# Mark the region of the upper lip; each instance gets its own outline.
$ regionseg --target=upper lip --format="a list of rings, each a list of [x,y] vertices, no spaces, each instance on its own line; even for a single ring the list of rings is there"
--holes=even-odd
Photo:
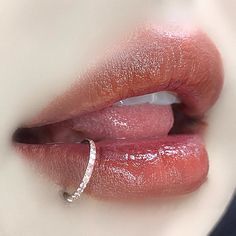
[[[216,101],[220,93],[223,82],[223,71],[219,52],[207,35],[197,28],[192,27],[164,26],[145,26],[131,37],[127,43],[118,47],[117,51],[108,56],[96,66],[90,70],[70,89],[54,100],[39,114],[25,125],[30,126],[39,126],[45,124],[53,123],[75,117],[81,114],[101,109],[125,98],[136,96],[159,91],[171,91],[177,94],[182,102],[182,108],[185,114],[196,117],[201,117]]]
[[[201,117],[216,101],[220,93],[223,83],[223,72],[220,55],[214,44],[201,30],[191,27],[167,26],[145,26],[135,33],[127,42],[120,45],[102,61],[90,70],[70,89],[54,100],[40,113],[32,120],[24,125],[30,127],[40,126],[74,118],[86,113],[105,108],[120,100],[130,97],[160,91],[170,91],[176,93],[181,101],[180,109],[190,117]],[[117,191],[118,196],[121,192],[146,191],[162,193],[171,192],[168,188],[172,188],[174,193],[181,193],[191,191],[202,183],[206,177],[208,169],[207,155],[201,140],[197,136],[183,137],[168,137],[148,142],[141,140],[138,146],[131,141],[118,143],[114,148],[105,142],[96,144],[102,153],[95,169],[91,183],[88,187],[89,191],[99,196],[104,195],[108,196],[112,195]],[[74,145],[34,146],[18,144],[18,149],[31,159],[42,165],[46,172],[64,186],[76,185],[77,177],[81,177],[81,169],[87,161],[85,148],[80,144]],[[165,156],[165,160],[154,160],[135,158],[128,162],[124,154],[128,150],[135,155],[143,155],[144,150],[148,150],[149,154],[157,156]],[[145,162],[138,184],[129,178],[131,171],[135,179],[139,177],[138,169],[141,161]],[[112,152],[118,152],[112,157],[117,157],[116,161],[110,158]],[[186,164],[182,158],[183,154],[189,162]],[[172,167],[178,175],[175,180]],[[51,169],[55,169],[55,173],[51,173]],[[171,156],[176,161],[172,163]],[[74,155],[78,157],[75,162]],[[32,154],[36,158],[31,158]],[[46,156],[51,155],[51,159]],[[104,154],[104,159],[100,158]]]

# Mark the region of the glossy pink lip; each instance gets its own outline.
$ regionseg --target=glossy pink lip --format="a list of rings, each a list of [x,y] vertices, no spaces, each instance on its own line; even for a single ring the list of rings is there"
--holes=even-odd
[[[66,129],[74,132],[76,128],[97,141],[98,157],[92,178],[86,191],[95,197],[110,198],[120,198],[146,196],[150,194],[157,196],[181,194],[192,191],[202,184],[206,178],[208,170],[208,160],[206,151],[203,143],[197,134],[177,135],[167,135],[172,125],[172,115],[167,108],[154,107],[147,105],[136,108],[119,108],[111,107],[113,103],[128,97],[136,96],[159,91],[172,91],[180,97],[182,103],[177,109],[190,117],[199,118],[214,104],[218,97],[223,83],[223,77],[222,66],[219,53],[214,45],[206,35],[197,29],[172,26],[158,27],[148,26],[135,33],[131,38],[109,57],[86,74],[82,83],[75,84],[74,87],[51,103],[32,121],[27,124],[29,128],[59,122],[61,123],[44,126],[53,131],[53,141],[57,140],[55,135],[59,130]],[[73,139],[63,138],[63,144],[22,144],[17,143],[16,148],[28,159],[59,184],[68,189],[73,189],[78,185],[83,174],[88,157],[88,147],[83,144],[66,142]],[[117,118],[119,122],[127,119],[127,130],[108,122]],[[152,126],[155,119],[155,114],[157,114],[159,122]],[[137,125],[132,127],[133,122],[140,124],[136,130]],[[143,119],[139,116],[147,117],[147,122]],[[119,141],[120,136],[126,138]]]

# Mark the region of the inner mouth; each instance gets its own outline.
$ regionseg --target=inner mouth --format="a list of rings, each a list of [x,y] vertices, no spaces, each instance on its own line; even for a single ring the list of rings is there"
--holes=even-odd
[[[140,96],[132,97],[119,101],[111,106],[98,111],[96,111],[81,115],[77,117],[59,122],[41,126],[37,126],[29,128],[21,127],[16,130],[13,135],[13,142],[28,144],[42,144],[65,143],[76,143],[81,142],[84,138],[88,138],[92,139],[96,142],[106,140],[111,140],[128,139],[135,140],[153,138],[160,138],[164,136],[178,134],[200,134],[204,131],[205,123],[202,117],[191,117],[185,114],[182,110],[182,104],[176,93],[165,91],[148,94]]]

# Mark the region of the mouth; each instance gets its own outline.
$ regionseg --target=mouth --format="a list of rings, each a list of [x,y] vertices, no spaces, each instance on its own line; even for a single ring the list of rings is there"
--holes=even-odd
[[[84,138],[90,138],[96,142],[97,154],[94,170],[90,181],[85,191],[94,197],[114,199],[153,196],[172,196],[192,192],[202,185],[206,180],[209,166],[207,152],[202,138],[205,125],[203,119],[205,114],[213,105],[219,96],[223,83],[223,70],[219,53],[212,41],[199,29],[174,26],[146,26],[136,32],[118,47],[102,61],[82,76],[81,80],[63,94],[54,100],[36,117],[25,125],[16,130],[13,136],[14,145],[17,151],[51,179],[67,191],[72,191],[76,189],[81,181],[88,161],[89,150],[87,145],[80,143]]]

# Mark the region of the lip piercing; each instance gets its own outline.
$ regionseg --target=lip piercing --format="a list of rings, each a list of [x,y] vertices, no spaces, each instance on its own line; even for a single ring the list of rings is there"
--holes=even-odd
[[[82,143],[86,142],[89,143],[90,150],[88,164],[86,168],[85,173],[79,186],[76,191],[72,194],[66,193],[68,192],[63,192],[63,197],[67,202],[71,203],[79,198],[85,189],[90,180],[90,179],[92,175],[95,163],[96,157],[96,146],[94,141],[86,138],[86,139],[83,140]]]

